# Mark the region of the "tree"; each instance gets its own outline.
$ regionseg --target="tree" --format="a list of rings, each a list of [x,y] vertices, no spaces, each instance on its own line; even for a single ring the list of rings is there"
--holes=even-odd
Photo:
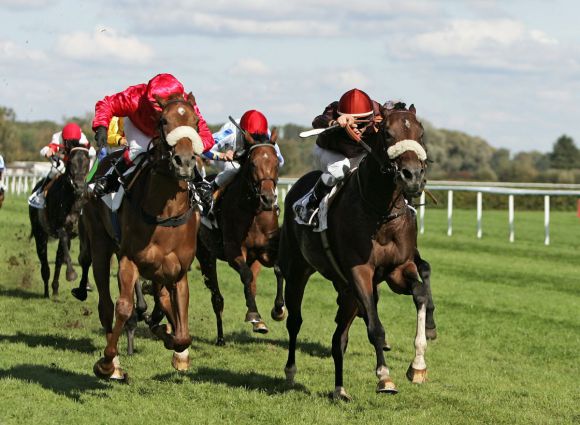
[[[16,114],[11,108],[4,107],[0,107],[0,152],[7,162],[19,158],[21,149],[18,140],[15,124]]]
[[[558,138],[554,145],[552,153],[550,155],[551,168],[562,169],[570,169],[577,168],[580,164],[580,153],[577,147],[576,147],[572,138],[564,134]]]

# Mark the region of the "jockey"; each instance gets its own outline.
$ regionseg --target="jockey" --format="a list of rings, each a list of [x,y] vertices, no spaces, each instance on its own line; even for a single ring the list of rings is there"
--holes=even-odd
[[[126,137],[128,149],[123,152],[122,160],[117,161],[109,171],[95,183],[94,192],[98,197],[117,190],[124,172],[130,168],[139,154],[144,153],[147,149],[151,140],[159,135],[158,125],[161,109],[155,97],[165,98],[175,94],[183,95],[185,100],[187,95],[182,84],[172,74],[158,74],[147,83],[129,87],[123,91],[106,97],[96,103],[95,110],[95,116],[92,127],[95,132],[95,139],[99,148],[105,147],[108,139],[107,132],[113,116],[123,117],[124,132]],[[198,132],[203,142],[204,152],[215,144],[211,133],[196,104],[193,108],[199,117]]]
[[[240,169],[240,163],[234,160],[234,154],[239,153],[244,150],[244,138],[242,133],[232,122],[228,121],[213,135],[216,144],[209,151],[204,153],[204,156],[211,160],[222,161],[215,164],[222,170],[215,178],[211,186],[212,193],[221,188],[225,188],[234,178]],[[241,118],[236,121],[243,130],[248,132],[258,142],[266,142],[270,140],[271,134],[266,117],[260,111],[254,110],[249,110],[244,113]],[[276,151],[280,168],[284,163],[284,159],[277,144],[274,147]]]
[[[377,130],[373,123],[380,118],[380,104],[372,99],[363,91],[355,88],[343,94],[338,102],[334,102],[327,106],[322,114],[313,119],[312,124],[314,128],[325,128],[338,125],[338,127],[319,134],[313,152],[319,169],[323,172],[313,188],[305,205],[299,201],[295,207],[295,212],[302,222],[315,224],[312,219],[320,201],[346,174],[350,169],[358,165],[367,152],[362,145],[351,138],[346,130],[348,125],[356,135],[362,137],[363,140]],[[355,120],[364,120],[365,122],[357,124]]]
[[[94,157],[95,155],[94,149],[90,147],[90,143],[78,124],[74,123],[67,123],[62,130],[53,134],[51,142],[40,150],[40,155],[52,161],[52,166],[49,172],[37,190],[29,197],[28,202],[30,206],[40,209],[44,208],[45,201],[44,192],[47,184],[57,176],[64,172],[68,159],[68,152],[72,145],[80,145],[89,149],[89,156]]]

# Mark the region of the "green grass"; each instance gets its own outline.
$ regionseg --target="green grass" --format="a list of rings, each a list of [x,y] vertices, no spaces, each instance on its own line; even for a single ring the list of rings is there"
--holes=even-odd
[[[335,294],[330,284],[315,276],[309,281],[304,302],[304,319],[297,355],[297,385],[289,389],[284,382],[287,336],[284,323],[273,322],[269,317],[275,290],[273,272],[265,270],[258,286],[258,305],[270,328],[270,334],[257,337],[243,321],[245,310],[242,288],[236,275],[222,263],[219,272],[226,304],[224,318],[227,346],[214,347],[215,325],[210,298],[195,267],[190,274],[190,326],[194,339],[191,350],[192,368],[181,376],[170,367],[171,354],[140,324],[134,356],[120,359],[131,378],[129,386],[96,380],[91,367],[101,355],[105,341],[100,328],[94,292],[84,304],[70,296],[71,284],[62,280],[60,298],[44,300],[33,242],[28,240],[29,227],[25,199],[8,197],[0,213],[0,374],[0,424],[23,423],[204,423],[332,424],[355,423],[440,424],[502,423],[511,424],[568,424],[580,421],[578,384],[580,339],[579,221],[573,213],[552,213],[552,246],[543,246],[543,213],[516,212],[516,243],[507,242],[507,211],[484,212],[484,238],[475,239],[475,211],[455,211],[453,237],[446,237],[446,211],[427,210],[426,233],[420,239],[421,252],[433,267],[432,279],[439,339],[428,345],[429,383],[419,386],[409,384],[404,374],[414,352],[415,309],[410,297],[396,296],[383,286],[379,310],[393,349],[386,358],[400,393],[395,396],[375,395],[374,357],[362,320],[357,320],[351,330],[349,348],[345,361],[345,386],[355,400],[349,404],[331,402],[327,396],[333,387],[333,365],[329,342],[334,328]],[[123,353],[127,344],[123,337],[120,348]],[[56,247],[51,243],[51,262]]]

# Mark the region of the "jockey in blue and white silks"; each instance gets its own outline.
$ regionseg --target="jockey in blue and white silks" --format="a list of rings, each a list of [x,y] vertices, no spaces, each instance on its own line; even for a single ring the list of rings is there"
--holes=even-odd
[[[4,182],[5,164],[4,159],[2,155],[0,153],[0,192],[4,191]]]
[[[203,154],[208,159],[216,161],[216,165],[221,171],[216,177],[213,183],[213,189],[223,188],[228,185],[239,171],[240,167],[239,162],[233,160],[234,153],[243,151],[244,145],[244,138],[242,133],[233,123],[228,121],[213,135],[215,143],[211,149]],[[240,127],[254,136],[259,136],[254,138],[259,141],[261,136],[265,136],[269,140],[271,136],[266,119],[259,111],[252,110],[246,112],[241,119],[236,120]],[[279,163],[279,167],[283,167],[284,159],[278,146],[276,143],[274,147],[276,151]]]

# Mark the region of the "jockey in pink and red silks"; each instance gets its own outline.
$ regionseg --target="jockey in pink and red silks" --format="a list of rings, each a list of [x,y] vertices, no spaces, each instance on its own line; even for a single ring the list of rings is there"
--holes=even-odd
[[[129,87],[123,91],[106,97],[96,103],[95,110],[95,117],[92,124],[98,148],[107,146],[107,129],[113,116],[124,117],[124,130],[128,145],[128,149],[123,154],[124,161],[120,161],[115,164],[117,173],[121,173],[129,167],[138,155],[146,151],[151,140],[158,135],[158,126],[161,109],[155,97],[164,99],[176,94],[183,95],[184,100],[187,96],[182,84],[172,74],[159,74],[151,79],[147,84],[141,84]],[[214,140],[205,120],[202,116],[197,105],[194,105],[195,111],[199,117],[198,132],[203,144],[203,152],[208,150],[214,145]],[[114,173],[110,173],[103,179],[99,180],[95,186],[95,192],[99,195],[107,193],[115,189],[117,177]]]

